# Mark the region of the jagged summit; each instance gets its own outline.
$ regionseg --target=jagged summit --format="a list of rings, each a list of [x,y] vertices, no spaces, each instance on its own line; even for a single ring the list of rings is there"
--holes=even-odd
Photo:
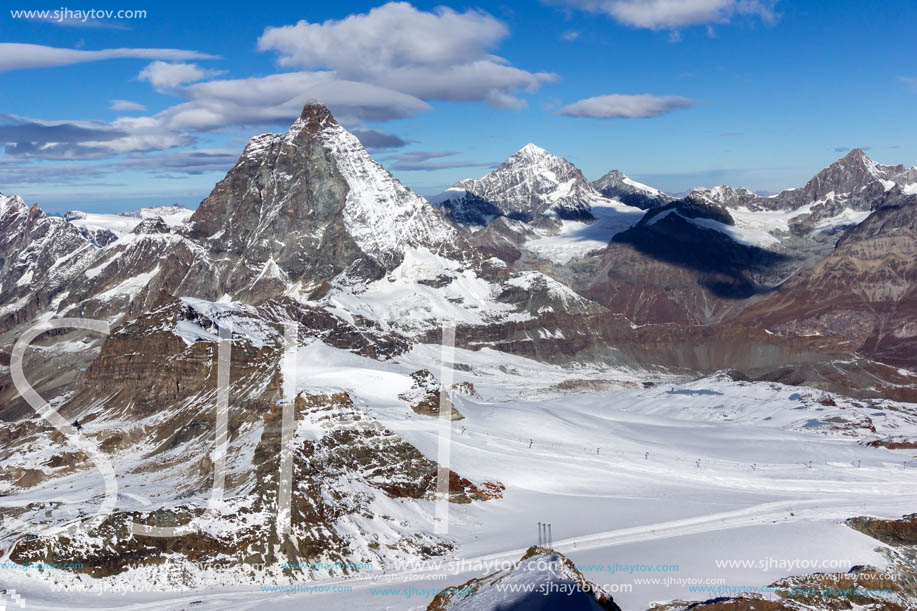
[[[190,237],[206,242],[208,248],[241,257],[246,264],[229,270],[220,290],[233,294],[250,286],[267,266],[276,266],[283,281],[319,286],[346,271],[354,277],[374,279],[399,265],[407,248],[425,247],[448,256],[463,258],[467,250],[458,232],[441,219],[427,202],[404,186],[369,156],[356,137],[345,130],[323,104],[309,103],[285,134],[263,134],[250,140],[238,162],[216,186],[191,218]]]
[[[592,182],[592,186],[603,196],[612,199],[616,199],[628,205],[644,209],[659,207],[673,200],[671,197],[657,189],[633,180],[618,170],[611,170],[597,180]]]
[[[557,156],[530,142],[517,151],[496,169],[479,179],[467,179],[456,183],[442,199],[454,220],[463,224],[486,225],[498,216],[506,216],[517,220],[530,221],[544,215],[569,219],[592,220],[591,205],[599,196],[578,168],[562,157]]]
[[[868,156],[863,149],[856,147],[858,148],[852,148],[843,159],[857,159],[868,158]]]
[[[8,211],[13,210],[26,209],[27,205],[21,197],[17,195],[5,195],[0,192],[0,215],[6,214]]]
[[[330,125],[338,125],[337,121],[329,109],[324,104],[314,101],[305,105],[300,115],[287,132],[286,137],[289,140],[294,139],[304,130],[310,133],[317,133]]]
[[[551,155],[547,150],[535,144],[530,142],[520,149],[516,154],[534,158]]]

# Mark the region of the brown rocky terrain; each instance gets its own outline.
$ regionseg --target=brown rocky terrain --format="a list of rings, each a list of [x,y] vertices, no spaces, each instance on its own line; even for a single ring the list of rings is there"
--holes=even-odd
[[[411,373],[412,386],[407,392],[400,394],[399,398],[407,402],[415,413],[439,418],[443,407],[448,411],[450,420],[460,420],[464,418],[446,396],[446,391],[429,370],[423,369]]]
[[[841,337],[853,342],[858,352],[892,365],[913,367],[916,363],[912,340],[917,336],[917,202],[917,196],[905,196],[893,190],[883,199],[884,203],[862,223],[844,234],[831,254],[811,268],[783,284],[767,299],[751,307],[736,321],[762,326],[782,335],[817,335]]]

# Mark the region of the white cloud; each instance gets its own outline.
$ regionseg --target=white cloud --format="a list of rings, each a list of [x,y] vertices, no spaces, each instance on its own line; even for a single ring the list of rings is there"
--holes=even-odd
[[[141,80],[145,80],[151,83],[156,90],[162,92],[167,92],[183,84],[202,80],[220,73],[216,71],[205,70],[192,63],[169,63],[161,61],[154,61],[141,70],[137,77]]]
[[[580,35],[580,33],[576,31],[568,31],[561,34],[561,39],[565,41],[575,41]]]
[[[391,162],[391,168],[400,171],[434,171],[448,169],[478,167],[486,167],[490,168],[498,166],[498,162],[481,162],[456,160],[436,161],[440,159],[452,157],[458,153],[454,151],[413,151],[394,155],[383,161],[387,164]]]
[[[100,159],[127,153],[153,151],[188,145],[195,141],[190,135],[163,129],[162,122],[150,117],[123,117],[109,123],[96,121],[45,121],[9,115],[0,115],[0,140],[7,156],[23,158],[50,159]]]
[[[132,157],[114,166],[119,169],[137,171],[150,171],[158,175],[178,175],[185,174],[196,175],[208,172],[226,172],[239,160],[239,151],[228,149],[194,149]]]
[[[656,96],[648,94],[635,95],[611,94],[584,99],[563,107],[556,112],[561,115],[572,117],[592,118],[597,119],[632,118],[647,118],[656,117],[680,109],[690,107],[699,103],[688,98],[677,96]]]
[[[174,49],[159,49],[125,48],[99,50],[95,51],[59,48],[40,45],[17,43],[0,43],[0,72],[21,69],[65,66],[74,64],[124,58],[175,60],[206,59],[214,59],[216,56],[193,51]]]
[[[258,49],[278,51],[280,65],[301,67],[310,70],[332,70],[338,78],[388,87],[425,100],[482,101],[497,107],[519,107],[526,103],[516,95],[521,91],[534,91],[542,83],[554,80],[554,74],[532,73],[515,67],[490,52],[509,34],[505,25],[487,13],[471,10],[460,13],[442,6],[431,12],[419,11],[406,2],[393,2],[373,9],[367,13],[352,15],[344,19],[313,23],[303,20],[294,25],[267,28],[258,41]]]
[[[215,80],[189,85],[179,90],[179,94],[190,101],[171,107],[155,116],[165,128],[176,130],[214,130],[230,125],[264,125],[293,123],[309,100],[318,99],[327,105],[342,123],[354,125],[364,120],[379,121],[411,117],[432,108],[423,100],[394,90],[369,84],[337,79],[331,72],[294,72],[247,79]]]
[[[768,23],[774,22],[777,18],[774,7],[778,0],[549,0],[553,3],[563,4],[591,12],[607,14],[621,23],[632,27],[654,29],[670,29],[701,24],[726,22],[738,15],[757,17]]]
[[[109,109],[117,111],[141,111],[146,110],[146,106],[138,103],[127,100],[115,99],[110,101]]]

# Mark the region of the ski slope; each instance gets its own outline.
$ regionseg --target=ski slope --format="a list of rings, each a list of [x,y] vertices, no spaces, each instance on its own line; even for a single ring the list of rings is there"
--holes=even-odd
[[[491,351],[456,350],[455,382],[473,383],[476,395],[453,397],[465,419],[447,424],[415,414],[397,396],[410,387],[409,373],[425,367],[440,376],[440,346],[419,346],[393,361],[379,362],[315,342],[297,349],[296,390],[301,392],[349,391],[357,407],[406,438],[427,456],[436,458],[444,426],[451,426],[451,469],[475,481],[498,481],[507,486],[502,500],[450,506],[447,539],[457,543],[455,554],[416,565],[378,567],[355,576],[298,584],[303,587],[350,588],[348,592],[262,592],[260,583],[167,593],[141,580],[122,579],[118,586],[134,592],[54,592],[55,571],[0,569],[0,583],[24,596],[30,609],[126,609],[150,611],[181,609],[425,609],[435,589],[458,585],[492,571],[501,562],[515,562],[536,539],[536,522],[552,523],[555,548],[578,564],[675,565],[679,570],[663,576],[682,580],[720,578],[732,586],[763,586],[787,574],[806,572],[717,567],[716,560],[776,558],[884,566],[875,541],[846,527],[842,520],[855,515],[897,517],[917,507],[917,466],[908,452],[866,447],[862,443],[878,436],[917,434],[917,406],[883,401],[854,401],[835,396],[836,406],[825,405],[820,391],[769,383],[736,382],[722,376],[691,380],[595,366],[563,368]],[[652,601],[706,598],[690,592],[688,584],[635,583],[659,575],[580,569],[594,583],[631,590],[613,593],[622,609],[645,610]],[[434,502],[400,501],[415,528],[433,533]],[[138,508],[162,483],[132,482],[123,505]],[[84,473],[75,485],[100,500],[100,477]],[[428,592],[410,596],[374,593],[375,588],[412,588]],[[79,583],[89,588],[106,586],[83,575]],[[605,389],[587,393],[564,390],[576,386]],[[41,497],[37,491],[14,500],[21,503]],[[877,432],[867,430],[866,417]]]

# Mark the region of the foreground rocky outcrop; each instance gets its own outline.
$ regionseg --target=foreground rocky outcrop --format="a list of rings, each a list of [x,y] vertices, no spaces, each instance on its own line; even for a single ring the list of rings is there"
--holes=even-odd
[[[611,596],[595,584],[587,580],[564,555],[552,550],[533,546],[511,567],[448,589],[437,595],[429,605],[426,611],[499,610],[504,611],[529,609],[544,611],[589,610],[622,611]]]
[[[407,392],[400,394],[399,398],[408,403],[414,413],[440,418],[443,410],[447,411],[449,419],[453,421],[460,420],[464,418],[448,398],[446,391],[429,370],[424,369],[411,373],[412,386]]]

